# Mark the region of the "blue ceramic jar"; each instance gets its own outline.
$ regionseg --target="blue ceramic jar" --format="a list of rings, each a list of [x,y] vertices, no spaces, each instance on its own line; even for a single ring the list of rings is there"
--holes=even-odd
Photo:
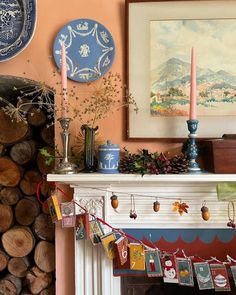
[[[120,149],[119,145],[114,144],[113,145],[109,139],[107,142],[107,144],[101,145],[100,145],[98,149],[98,153],[99,167],[98,172],[102,173],[111,174],[119,173],[118,166],[119,168]]]

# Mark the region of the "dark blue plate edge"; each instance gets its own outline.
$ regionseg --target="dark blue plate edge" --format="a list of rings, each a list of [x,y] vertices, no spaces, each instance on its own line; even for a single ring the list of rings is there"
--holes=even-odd
[[[9,60],[13,58],[22,52],[29,44],[33,38],[36,30],[37,18],[37,0],[29,0],[30,4],[31,2],[33,6],[32,8],[33,18],[33,24],[32,29],[30,33],[30,38],[26,40],[26,41],[22,43],[22,45],[19,50],[15,51],[12,51],[11,54],[7,55],[4,57],[0,56],[0,62],[8,61]],[[21,0],[22,2],[25,0]],[[12,44],[13,45],[16,41]]]

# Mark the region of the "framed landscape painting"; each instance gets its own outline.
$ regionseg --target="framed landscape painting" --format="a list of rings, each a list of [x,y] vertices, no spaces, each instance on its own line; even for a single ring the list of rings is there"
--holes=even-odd
[[[139,110],[137,115],[130,107],[128,119],[128,138],[133,139],[174,139],[185,138],[188,134],[186,122],[189,115],[191,48],[195,48],[196,55],[197,87],[197,119],[199,120],[198,137],[205,138],[219,137],[227,133],[236,133],[236,37],[236,1],[153,1],[127,0],[127,34],[128,38],[127,53],[128,57],[127,72],[129,90],[138,104]]]

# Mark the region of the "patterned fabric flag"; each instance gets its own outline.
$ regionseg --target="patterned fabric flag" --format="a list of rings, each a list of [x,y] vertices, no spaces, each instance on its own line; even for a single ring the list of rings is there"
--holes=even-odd
[[[146,251],[145,253],[145,257],[147,276],[150,277],[158,277],[163,276],[163,275],[160,258],[160,252],[157,250],[153,251]]]
[[[127,261],[128,257],[128,241],[127,237],[123,236],[122,236],[117,240],[115,241],[114,246],[116,253],[118,254],[116,255],[117,261],[120,265],[124,265]]]
[[[180,285],[187,286],[194,286],[194,281],[193,277],[192,264],[190,259],[188,258],[181,258],[177,257],[176,260],[177,270],[178,280]]]
[[[61,207],[62,221],[62,227],[64,228],[71,227],[75,227],[76,222],[75,209],[75,204],[72,202],[62,202],[60,206]]]
[[[58,199],[59,198],[55,195],[52,195],[51,197],[47,199],[48,209],[49,207],[49,212],[51,216],[52,222],[54,222],[54,224],[57,220],[58,221],[62,219],[62,217],[59,204]]]
[[[130,269],[135,270],[145,270],[145,257],[144,248],[142,244],[131,243],[129,246],[130,246]]]
[[[235,286],[236,286],[236,265],[231,265],[230,268],[232,273]]]
[[[114,259],[116,254],[115,251],[114,246],[114,242],[116,239],[116,235],[115,237],[114,233],[109,233],[105,235],[100,237],[102,243],[104,248],[107,253],[108,258],[112,260],[113,259]]]
[[[193,264],[198,284],[200,290],[213,289],[214,289],[214,285],[212,280],[210,268],[209,264],[206,262],[197,262]]]
[[[177,273],[176,266],[175,256],[172,254],[168,254],[164,253],[161,258],[163,273],[163,281],[166,283],[178,283]]]
[[[89,239],[90,235],[89,217],[89,214],[87,213],[82,214],[76,215],[76,240]]]
[[[100,223],[98,220],[95,219],[90,221],[90,238],[93,244],[96,245],[100,243],[101,243],[101,239],[100,239],[104,234],[104,232]]]
[[[210,264],[210,267],[213,281],[215,289],[215,291],[229,291],[231,290],[226,267],[222,264]]]

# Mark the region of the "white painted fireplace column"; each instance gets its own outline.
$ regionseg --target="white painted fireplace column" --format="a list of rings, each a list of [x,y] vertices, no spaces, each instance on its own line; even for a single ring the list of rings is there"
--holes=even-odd
[[[68,184],[74,188],[74,199],[93,213],[102,218],[114,227],[123,228],[226,228],[227,217],[227,202],[217,202],[216,189],[216,184],[220,182],[236,182],[236,174],[224,175],[211,174],[189,175],[150,175],[142,177],[137,175],[130,175],[78,174],[76,175],[48,175],[48,180],[60,182]],[[76,295],[121,295],[120,281],[120,277],[113,277],[112,263],[107,257],[101,245],[95,246],[89,241],[75,241],[75,271]],[[190,205],[189,213],[181,216],[171,211],[171,207],[173,199],[186,201]],[[201,205],[204,200],[209,203],[211,214],[211,219],[207,222],[202,220],[200,211]],[[136,220],[129,219],[130,199],[130,193],[135,193],[136,209],[138,216]],[[118,213],[114,211],[110,205],[110,198],[112,190],[118,195],[120,204],[118,209]],[[152,207],[155,197],[158,197],[162,207],[158,213],[153,212]],[[119,194],[119,192],[126,192],[127,194]],[[77,214],[81,210],[77,208]],[[188,198],[195,200],[187,201]],[[138,194],[145,195],[139,197]],[[160,198],[165,196],[165,200]],[[152,198],[145,196],[153,196]]]
[[[120,295],[120,277],[113,277],[113,272],[112,261],[108,259],[101,245],[93,245],[90,240],[83,240],[77,241],[75,238],[75,269],[76,295],[81,295],[79,294],[88,295]],[[106,192],[90,189],[74,187],[74,199],[83,206],[87,208],[90,212],[103,219],[105,219],[105,210],[107,202]],[[99,185],[94,187],[99,187],[103,190],[107,190],[107,186],[103,186]],[[77,209],[77,213],[84,213],[78,207]]]

